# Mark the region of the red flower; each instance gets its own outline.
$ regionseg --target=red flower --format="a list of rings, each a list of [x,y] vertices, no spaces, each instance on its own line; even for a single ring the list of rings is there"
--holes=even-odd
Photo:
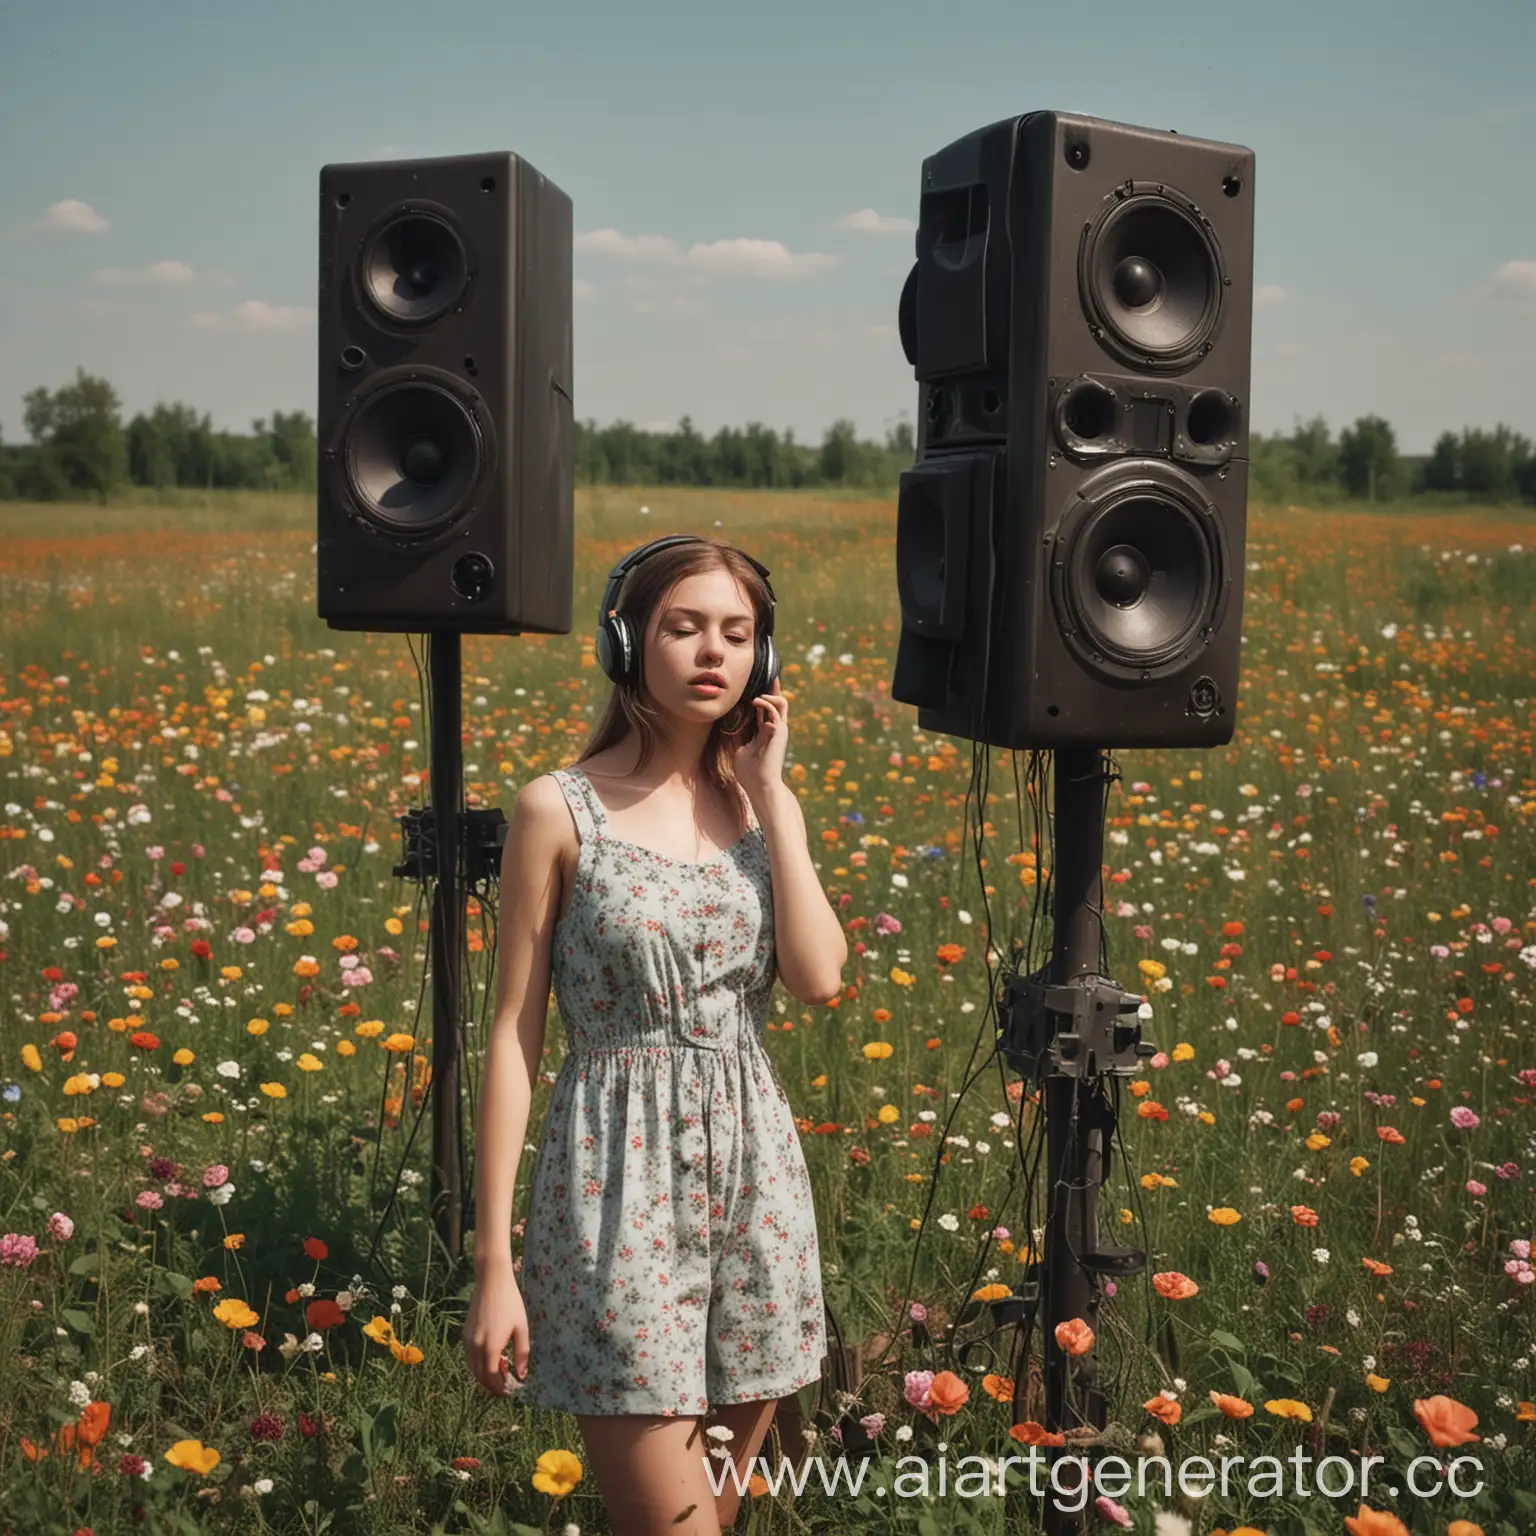
[[[193,941],[190,947],[192,953],[196,958],[206,960],[212,957],[212,948],[206,940],[200,938]]]
[[[312,1418],[306,1411],[300,1409],[299,1414],[299,1422],[301,1433],[307,1438],[312,1438],[323,1430],[324,1426],[323,1415],[318,1414]]]
[[[313,1237],[307,1237],[303,1243],[303,1249],[307,1256],[317,1262],[324,1261],[328,1255],[327,1245],[320,1239]]]
[[[161,1042],[158,1036],[148,1030],[140,1030],[132,1033],[129,1037],[129,1043],[133,1046],[142,1050],[151,1051],[158,1048]]]
[[[305,1320],[310,1329],[317,1332],[342,1324],[345,1320],[345,1314],[334,1300],[322,1298],[311,1301],[305,1310]]]

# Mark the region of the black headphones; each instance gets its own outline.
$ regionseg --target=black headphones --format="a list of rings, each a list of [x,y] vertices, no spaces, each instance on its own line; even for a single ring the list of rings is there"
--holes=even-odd
[[[610,572],[600,607],[595,651],[602,670],[615,683],[638,680],[641,648],[625,617],[617,612],[619,595],[627,573],[640,562],[663,549],[681,544],[712,542],[696,535],[674,534],[655,539],[626,554]],[[768,576],[768,568],[741,552],[763,579],[768,598],[766,622],[755,633],[754,664],[742,699],[749,701],[765,691],[779,672],[779,659],[773,638],[776,600]]]

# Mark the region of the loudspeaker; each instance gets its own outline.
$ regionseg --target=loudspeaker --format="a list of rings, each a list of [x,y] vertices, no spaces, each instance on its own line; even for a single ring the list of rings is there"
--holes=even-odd
[[[921,726],[1012,748],[1072,746],[1216,746],[1230,741],[1236,725],[1248,476],[1248,397],[1251,361],[1254,153],[1241,146],[1046,110],[990,124],[924,160],[915,264],[900,298],[900,336],[920,387],[916,463],[900,477],[896,568],[902,623],[891,697],[917,706]]]
[[[500,152],[435,158],[325,165],[320,174],[317,612],[332,628],[389,631],[449,629],[473,633],[570,632],[573,595],[572,205],[566,194],[519,156]]]

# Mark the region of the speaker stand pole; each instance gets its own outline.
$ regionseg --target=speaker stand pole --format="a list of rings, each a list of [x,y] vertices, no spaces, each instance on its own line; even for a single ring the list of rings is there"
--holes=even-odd
[[[1104,1176],[1098,1086],[1091,1074],[1077,1077],[1053,1069],[1044,1076],[1043,1093],[1047,1124],[1048,1187],[1045,1262],[1044,1352],[1047,1430],[1105,1429],[1108,1403],[1097,1386],[1093,1351],[1070,1357],[1056,1341],[1056,1326],[1077,1318],[1095,1328],[1100,1292],[1097,1280],[1081,1260],[1098,1250],[1098,1192]],[[1104,754],[1097,748],[1059,749],[1054,756],[1055,850],[1051,983],[1058,987],[1077,987],[1098,974],[1101,943]],[[1086,1529],[1093,1515],[1091,1498],[1078,1513],[1060,1507],[1048,1491],[1043,1521],[1047,1536],[1070,1536]],[[1080,1496],[1069,1492],[1063,1502],[1076,1505]],[[1064,1455],[1073,1455],[1070,1434]]]
[[[432,1148],[431,1208],[435,1230],[448,1255],[456,1261],[462,1254],[463,1219],[458,1051],[465,892],[460,799],[462,791],[462,743],[461,636],[457,630],[433,630],[429,645],[430,735],[430,798],[436,850],[430,936],[433,1009],[431,1072]]]

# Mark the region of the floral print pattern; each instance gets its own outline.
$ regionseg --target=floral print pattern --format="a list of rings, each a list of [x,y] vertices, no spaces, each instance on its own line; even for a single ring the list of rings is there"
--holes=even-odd
[[[749,829],[735,844],[705,862],[681,862],[610,835],[605,808],[581,769],[554,770],[578,828],[580,848],[571,903],[555,928],[552,976],[567,1047],[551,1092],[530,1191],[520,1283],[529,1318],[530,1356],[521,1398],[532,1404],[583,1414],[703,1415],[713,1406],[782,1396],[819,1379],[826,1340],[817,1231],[810,1182],[789,1103],[761,1040],[775,979],[772,889],[767,844],[748,808]]]

